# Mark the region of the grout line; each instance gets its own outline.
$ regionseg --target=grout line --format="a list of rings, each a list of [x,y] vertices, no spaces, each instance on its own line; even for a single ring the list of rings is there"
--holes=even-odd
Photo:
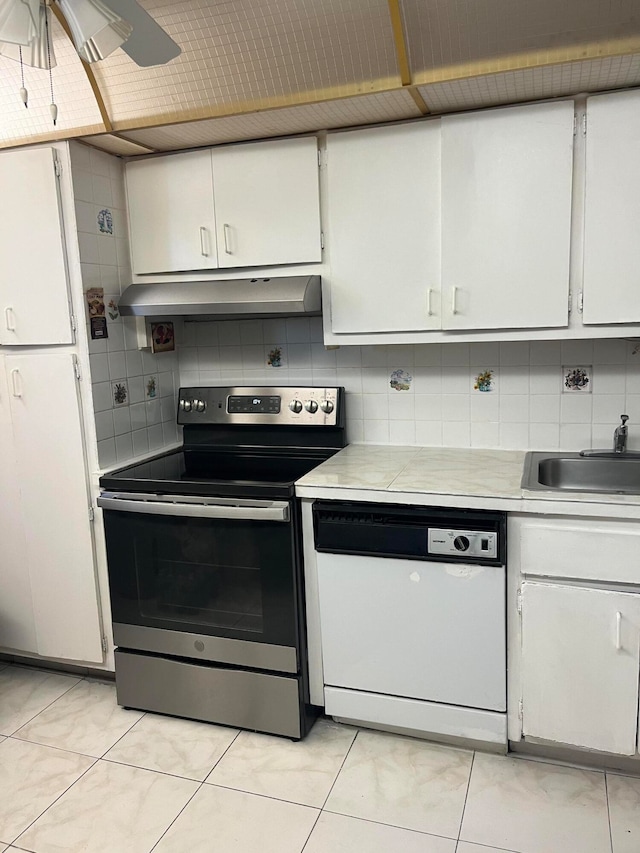
[[[81,676],[76,683],[72,685],[43,708],[27,721],[23,723],[7,737],[12,737],[23,728],[35,720],[38,716],[46,711],[60,699],[76,687],[84,679]]]
[[[125,736],[129,734],[138,723],[146,716],[146,712],[142,712],[142,716],[137,720],[110,746],[107,749],[100,757],[101,759],[105,759],[105,757]]]
[[[236,741],[241,733],[242,730],[237,730],[236,735],[232,739],[228,745],[220,756],[215,762],[205,777],[203,785],[211,775],[213,771],[219,764]]]
[[[611,816],[609,799],[608,786],[608,782],[607,771],[604,772],[605,793],[607,809],[607,813],[609,832],[610,845],[612,853],[613,853],[613,842],[611,820]]]
[[[178,819],[193,800],[200,790],[201,790],[205,782],[201,782],[182,808],[166,828],[156,842],[152,847],[148,853],[152,853],[173,825]]]
[[[458,831],[457,835],[457,839],[456,850],[460,840],[460,836],[462,828],[467,802],[470,786],[473,769],[475,760],[476,753],[475,750],[472,754],[471,762],[468,779],[460,822]]]

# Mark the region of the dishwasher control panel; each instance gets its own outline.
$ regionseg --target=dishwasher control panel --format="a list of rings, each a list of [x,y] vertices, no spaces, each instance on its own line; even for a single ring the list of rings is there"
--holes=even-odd
[[[480,558],[493,559],[497,558],[498,537],[496,532],[486,531],[471,531],[467,530],[429,527],[428,532],[428,554],[438,555],[455,556],[461,557],[466,556],[476,559]]]

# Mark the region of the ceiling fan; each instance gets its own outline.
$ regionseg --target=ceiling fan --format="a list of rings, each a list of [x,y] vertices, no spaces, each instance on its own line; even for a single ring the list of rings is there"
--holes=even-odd
[[[92,63],[103,59],[120,46],[137,65],[144,67],[165,64],[180,54],[181,49],[135,0],[23,0],[0,0],[0,54],[18,59],[21,52],[24,64],[47,69],[55,65],[50,43],[47,52],[46,45],[51,6],[57,18],[62,16],[68,25],[76,51],[85,62]]]

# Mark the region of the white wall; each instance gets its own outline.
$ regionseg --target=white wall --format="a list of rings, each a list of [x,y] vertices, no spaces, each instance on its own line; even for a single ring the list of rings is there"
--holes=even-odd
[[[121,291],[131,283],[123,168],[121,159],[77,143],[70,143],[70,150],[83,288],[103,287],[107,312],[108,340],[91,340],[87,304],[83,306],[89,344],[92,385],[100,468],[105,468],[163,448],[177,441],[176,420],[176,398],[178,385],[176,353],[153,354],[148,351],[140,351],[132,328],[112,309],[115,319],[110,316],[109,301],[117,305]],[[100,233],[97,222],[98,211],[106,208],[113,213],[113,234]],[[127,385],[128,399],[125,405],[116,405],[113,398],[113,383],[118,381]],[[150,396],[147,383],[155,378],[156,396]]]
[[[630,414],[630,448],[640,449],[640,351],[634,354],[638,341],[615,340],[559,341],[348,347],[328,351],[323,345],[320,318],[295,318],[283,320],[256,320],[209,323],[186,322],[179,348],[180,385],[228,384],[343,384],[347,391],[348,439],[352,442],[488,447],[512,449],[576,450],[592,446],[609,447],[621,413]],[[562,393],[564,366],[592,367],[591,392]],[[409,391],[396,391],[390,387],[390,373],[401,367],[413,377]],[[494,371],[494,390],[488,393],[473,390],[475,376],[488,368]],[[277,368],[267,366],[268,352],[276,345],[283,349],[283,367]]]

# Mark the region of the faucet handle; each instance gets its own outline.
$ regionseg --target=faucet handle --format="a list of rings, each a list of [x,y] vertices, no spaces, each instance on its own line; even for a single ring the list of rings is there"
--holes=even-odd
[[[626,414],[621,414],[620,416],[623,427],[626,424],[629,419],[629,416]]]

